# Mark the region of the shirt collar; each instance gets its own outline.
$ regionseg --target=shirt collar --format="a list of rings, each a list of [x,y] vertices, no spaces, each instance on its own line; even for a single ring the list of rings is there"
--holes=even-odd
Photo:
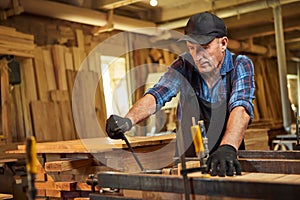
[[[227,73],[233,69],[234,67],[232,59],[232,53],[227,49],[226,48],[224,60],[221,67],[220,72],[221,75],[226,75],[226,73]]]

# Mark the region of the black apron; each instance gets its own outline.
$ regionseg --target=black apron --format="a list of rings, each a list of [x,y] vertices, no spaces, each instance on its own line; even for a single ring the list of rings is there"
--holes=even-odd
[[[223,136],[226,130],[227,123],[229,115],[228,105],[232,88],[231,85],[231,74],[233,70],[226,74],[226,98],[219,102],[215,103],[211,103],[199,98],[195,91],[199,91],[199,84],[193,83],[193,82],[199,80],[195,77],[200,75],[195,68],[193,74],[190,81],[188,82],[196,88],[192,88],[187,91],[185,96],[181,96],[180,98],[184,98],[184,101],[181,101],[179,108],[181,111],[181,122],[185,153],[185,157],[196,157],[195,149],[192,138],[190,128],[192,125],[192,117],[195,117],[196,121],[203,120],[206,128],[208,140],[208,146],[211,154],[218,148],[221,142]],[[239,149],[245,149],[244,140]],[[178,155],[178,150],[176,149],[175,157],[179,156]],[[233,59],[235,60],[236,55]]]

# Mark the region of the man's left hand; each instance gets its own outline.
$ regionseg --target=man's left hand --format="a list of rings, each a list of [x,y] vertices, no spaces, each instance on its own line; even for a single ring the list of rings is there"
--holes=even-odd
[[[214,153],[210,155],[207,161],[207,171],[211,171],[211,175],[214,176],[218,175],[219,176],[224,177],[225,175],[229,176],[233,176],[235,170],[236,174],[237,175],[241,175],[242,170],[239,162],[237,158],[237,153],[236,149],[232,146],[227,144],[224,145],[221,145]]]

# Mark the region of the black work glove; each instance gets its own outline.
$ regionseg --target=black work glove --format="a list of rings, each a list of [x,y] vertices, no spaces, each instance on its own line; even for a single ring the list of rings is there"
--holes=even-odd
[[[223,145],[221,145],[215,152],[210,155],[207,161],[207,170],[205,171],[209,172],[211,168],[211,175],[214,176],[218,175],[219,176],[224,177],[226,172],[227,177],[228,176],[233,176],[235,170],[236,174],[237,175],[241,175],[242,169],[241,171],[241,166],[237,158],[237,153],[236,149],[232,146],[227,144]]]
[[[123,139],[124,133],[132,128],[132,123],[130,119],[128,118],[124,118],[116,115],[112,115],[107,119],[106,124],[106,131],[108,135],[111,139]]]

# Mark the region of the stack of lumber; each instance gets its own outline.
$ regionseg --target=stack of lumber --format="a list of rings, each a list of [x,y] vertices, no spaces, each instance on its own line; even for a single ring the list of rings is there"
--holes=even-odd
[[[81,30],[76,30],[78,46],[68,47],[61,45],[57,45],[39,46],[34,48],[33,58],[21,59],[21,84],[14,87],[12,93],[12,127],[16,127],[13,130],[13,141],[23,141],[26,136],[32,133],[34,134],[38,142],[47,141],[56,141],[77,139],[78,136],[75,130],[75,126],[71,107],[72,103],[72,94],[74,82],[82,64],[86,56],[83,34]],[[100,70],[100,55],[94,54],[88,58],[88,68],[79,72],[85,75],[87,87],[94,81],[98,84],[94,97],[95,103],[94,112],[96,112],[97,118],[102,128],[105,126],[106,112],[103,94],[103,88],[101,80],[98,82]],[[87,128],[85,137],[100,137],[102,136],[91,132]],[[81,110],[84,120],[87,112]],[[88,87],[81,90],[88,90]]]
[[[35,46],[34,43],[34,36],[32,35],[26,34],[16,31],[16,29],[2,26],[0,26],[0,55],[5,55],[32,58]],[[1,58],[0,68],[1,84],[0,82],[1,88],[1,122],[0,133],[1,141],[3,137],[3,142],[12,142],[12,134],[11,127],[13,127],[10,120],[11,116],[11,110],[10,103],[11,105],[10,96],[9,76],[8,61]]]
[[[101,171],[127,171],[136,172],[140,170],[131,153],[127,151],[127,147],[124,141],[120,140],[114,140],[107,138],[88,139],[53,142],[47,142],[37,143],[36,148],[38,155],[37,172],[35,185],[37,189],[39,199],[51,198],[60,199],[72,199],[76,197],[87,197],[91,192],[91,187],[86,182],[90,174],[95,174]],[[144,167],[148,169],[157,169],[158,166],[163,167],[160,163],[167,161],[172,164],[173,159],[175,143],[173,142],[175,138],[174,134],[149,137],[127,137]],[[11,150],[7,152],[10,155],[25,153],[25,145],[18,145],[17,150]],[[161,149],[164,146],[164,153],[158,155],[154,151]],[[94,189],[99,190],[99,188]]]
[[[34,47],[35,47],[34,42],[34,36],[32,35],[26,34],[19,32],[14,28],[7,27],[3,26],[0,26],[0,54],[5,55],[11,55],[23,57],[33,57]]]
[[[268,59],[260,57],[252,58],[255,68],[255,76],[256,92],[255,94],[256,98],[254,102],[255,104],[255,120],[269,120],[273,123],[276,123],[278,121],[282,121],[283,117],[282,118],[281,98],[279,82],[278,67],[276,60],[272,59]]]

